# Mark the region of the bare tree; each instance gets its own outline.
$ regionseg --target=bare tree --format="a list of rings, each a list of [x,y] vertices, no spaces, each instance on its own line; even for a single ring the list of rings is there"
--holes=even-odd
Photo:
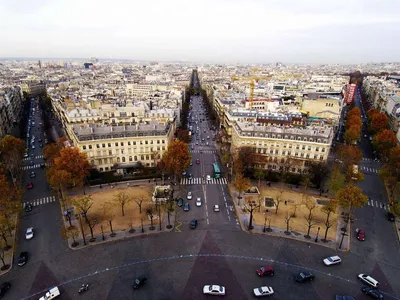
[[[290,221],[293,217],[293,214],[289,214],[289,212],[287,212],[285,218],[285,222],[287,227],[285,232],[288,236],[290,233]]]
[[[307,209],[308,210],[308,214],[305,218],[308,228],[307,235],[304,237],[309,238],[310,238],[310,235],[309,234],[312,227],[316,225],[317,222],[316,221],[313,216],[313,212],[316,207],[317,207],[317,203],[309,196],[306,194],[304,194],[303,203]]]
[[[92,240],[94,237],[94,233],[93,231],[94,227],[100,223],[100,219],[97,217],[91,217],[89,218],[88,216],[87,223],[87,224],[90,230]]]
[[[106,219],[108,223],[110,228],[111,234],[114,235],[112,224],[112,220],[113,221],[115,217],[114,208],[115,207],[114,203],[109,202],[105,202],[103,205],[103,214],[105,221]]]
[[[139,209],[139,212],[141,215],[142,211],[142,205],[144,201],[144,197],[142,196],[139,197],[134,199],[134,202],[138,205]]]
[[[116,203],[118,203],[121,207],[122,216],[124,216],[125,212],[124,209],[127,204],[131,201],[131,198],[126,192],[122,191],[116,195],[114,199]]]
[[[155,229],[155,227],[153,225],[154,212],[154,208],[152,206],[148,206],[145,211],[146,213],[150,218],[151,224],[150,229],[151,227],[151,230]]]
[[[326,228],[324,238],[321,240],[324,242],[328,241],[327,240],[327,235],[330,228],[335,224],[336,220],[330,220],[331,214],[335,212],[337,207],[337,202],[333,200],[326,205],[322,207],[322,211],[326,216],[326,220],[325,218],[324,224]]]
[[[72,204],[77,208],[78,212],[84,216],[86,223],[88,223],[88,219],[87,214],[89,210],[92,206],[93,205],[93,201],[91,195],[89,195],[76,199],[72,200]]]
[[[280,203],[283,201],[283,192],[281,189],[276,196],[274,200],[275,205],[276,207],[275,214],[277,215]]]
[[[248,229],[250,230],[254,228],[252,224],[253,220],[253,214],[255,210],[259,208],[260,205],[256,204],[256,202],[254,201],[250,201],[246,204],[245,205],[245,209],[250,212],[250,217]]]

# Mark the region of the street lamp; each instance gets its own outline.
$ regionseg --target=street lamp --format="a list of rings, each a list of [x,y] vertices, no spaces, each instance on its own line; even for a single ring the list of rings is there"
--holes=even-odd
[[[320,229],[320,227],[318,227],[316,238],[315,237],[315,242],[318,242],[318,237]]]

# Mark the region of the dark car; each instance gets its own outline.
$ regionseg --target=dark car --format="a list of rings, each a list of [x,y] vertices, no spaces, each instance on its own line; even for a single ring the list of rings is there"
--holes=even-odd
[[[147,278],[144,276],[140,276],[136,279],[135,280],[133,284],[133,288],[136,289],[140,288],[142,286],[147,282]]]
[[[392,222],[395,222],[395,215],[393,213],[389,212],[387,214],[387,219]]]
[[[256,271],[259,276],[272,276],[274,275],[274,271],[273,267],[269,266],[263,266],[261,267]]]
[[[303,282],[312,281],[315,277],[312,273],[307,271],[304,271],[294,276],[295,281],[298,282]]]
[[[28,203],[29,204],[26,204],[25,208],[25,212],[29,212],[32,211],[33,207],[32,204]]]
[[[376,289],[371,287],[364,287],[360,290],[362,290],[362,292],[371,297],[375,299],[384,299],[384,297],[382,293]]]
[[[184,203],[184,200],[181,198],[179,198],[177,203],[178,207],[182,207]]]
[[[0,287],[0,297],[4,296],[5,294],[11,286],[11,284],[9,282],[5,282],[1,284]]]
[[[190,210],[190,206],[188,202],[185,202],[183,210],[185,211],[189,211]]]
[[[43,163],[41,163],[40,166],[40,168],[45,168],[45,164]]]
[[[28,259],[28,252],[21,252],[19,257],[18,260],[18,266],[22,266],[25,265]]]
[[[351,296],[346,296],[336,295],[335,300],[357,300],[355,297]]]
[[[365,241],[365,231],[363,230],[357,230],[357,239],[361,241]]]
[[[192,229],[195,229],[197,227],[198,221],[195,219],[190,222],[190,226],[188,226]]]

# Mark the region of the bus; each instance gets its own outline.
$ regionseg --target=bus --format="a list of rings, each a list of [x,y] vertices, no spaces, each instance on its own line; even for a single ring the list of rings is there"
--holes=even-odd
[[[214,178],[220,178],[221,174],[220,169],[217,163],[213,163],[213,168]]]

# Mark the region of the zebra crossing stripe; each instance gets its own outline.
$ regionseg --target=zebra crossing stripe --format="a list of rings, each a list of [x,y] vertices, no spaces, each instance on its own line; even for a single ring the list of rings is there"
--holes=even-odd
[[[29,201],[23,202],[23,208],[25,208],[28,203],[29,205],[29,203],[33,206],[37,206],[48,203],[54,202],[56,201],[56,197],[54,196],[48,196],[50,197],[45,197],[38,199],[32,200],[34,201]]]
[[[211,178],[211,180],[207,180],[202,178],[191,178],[193,179],[185,178],[181,178],[180,183],[181,185],[196,184],[227,184],[227,179],[225,178]]]

